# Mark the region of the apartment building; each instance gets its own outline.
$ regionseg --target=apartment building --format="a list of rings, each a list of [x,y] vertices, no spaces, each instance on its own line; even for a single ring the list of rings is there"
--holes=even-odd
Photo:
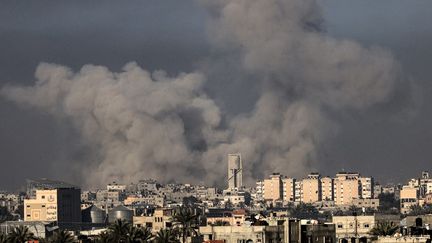
[[[322,177],[321,180],[321,196],[323,201],[332,201],[334,200],[333,189],[333,179],[329,177]]]
[[[312,203],[316,202],[321,201],[321,177],[319,173],[310,173],[307,178],[303,179],[301,187],[302,187],[302,202],[307,203]]]
[[[400,192],[400,209],[401,213],[406,214],[410,212],[411,210],[411,206],[416,205],[418,205],[419,193],[419,188],[411,185],[405,185],[407,186],[403,186],[402,190]]]
[[[273,173],[270,177],[270,178],[264,180],[263,195],[264,200],[269,201],[283,200],[283,186],[282,177],[283,176],[278,173]]]
[[[359,173],[347,172],[339,172],[334,179],[334,200],[336,205],[347,205],[351,204],[353,199],[357,199],[361,197],[360,188],[361,188],[359,178],[360,177]]]
[[[371,177],[359,177],[360,185],[361,189],[361,198],[366,199],[370,199],[374,198],[374,179]]]
[[[295,184],[296,180],[293,178],[282,178],[283,190],[283,201],[286,202],[294,202],[295,200]]]

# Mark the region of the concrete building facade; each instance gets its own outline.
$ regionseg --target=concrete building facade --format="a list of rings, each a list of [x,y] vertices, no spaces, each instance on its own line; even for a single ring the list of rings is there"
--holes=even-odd
[[[302,180],[302,202],[305,203],[312,203],[323,200],[322,199],[321,188],[321,177],[319,173],[310,173],[306,178]]]
[[[347,205],[351,204],[353,199],[357,199],[361,197],[360,190],[359,173],[345,172],[338,172],[334,181],[334,200],[336,205]]]
[[[73,224],[81,222],[81,200],[80,189],[72,188],[58,188],[60,189],[44,190],[36,190],[36,194],[35,198],[24,200],[24,221],[42,221],[64,223],[71,223]]]
[[[231,190],[237,189],[242,187],[242,163],[241,154],[228,154],[228,189]]]

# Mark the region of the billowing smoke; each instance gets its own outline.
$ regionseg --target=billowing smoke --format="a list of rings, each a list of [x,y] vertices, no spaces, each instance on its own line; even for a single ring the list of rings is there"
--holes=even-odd
[[[40,64],[36,72],[37,83],[31,87],[6,86],[0,91],[3,96],[20,104],[36,107],[49,112],[56,116],[69,118],[81,134],[84,143],[95,151],[95,156],[88,160],[82,173],[88,184],[99,184],[115,179],[127,182],[149,177],[154,177],[163,181],[175,180],[194,182],[204,181],[209,184],[220,183],[225,179],[226,153],[241,152],[244,158],[244,175],[250,180],[277,171],[287,175],[297,175],[315,167],[319,160],[317,153],[322,143],[337,131],[338,127],[330,114],[347,110],[364,110],[371,106],[389,101],[400,81],[400,67],[389,52],[377,47],[365,48],[352,41],[335,39],[322,32],[322,19],[315,0],[205,0],[201,2],[209,11],[209,34],[214,52],[229,53],[229,58],[239,62],[237,67],[227,66],[223,72],[234,71],[239,72],[239,77],[253,77],[250,82],[260,82],[260,95],[254,109],[223,122],[226,118],[216,104],[203,90],[207,70],[170,77],[162,71],[150,74],[133,63],[127,64],[122,72],[114,73],[103,67],[88,65],[75,73],[66,67],[50,64]],[[219,66],[223,58],[209,59],[207,67]],[[212,77],[224,78],[224,73],[220,71]]]
[[[178,179],[189,174],[197,174],[202,166],[196,162],[200,160],[198,152],[206,149],[206,143],[211,143],[218,133],[214,129],[218,127],[221,119],[219,108],[200,91],[205,77],[198,73],[182,74],[176,77],[169,77],[163,72],[149,73],[133,63],[127,64],[121,73],[112,73],[104,67],[89,65],[83,67],[79,72],[75,73],[63,66],[42,63],[37,69],[36,74],[37,83],[32,87],[5,87],[2,91],[2,95],[21,104],[33,106],[50,112],[56,116],[70,118],[80,132],[85,143],[97,152],[94,161],[88,161],[83,171],[89,174],[84,175],[90,185],[96,185],[112,180],[131,181],[149,177],[156,177],[164,181]]]
[[[302,176],[305,171],[315,168],[319,160],[317,153],[321,144],[339,129],[329,114],[352,110],[362,110],[379,103],[384,103],[391,99],[398,84],[402,82],[400,67],[389,52],[377,47],[365,48],[352,41],[346,40],[338,40],[326,35],[322,30],[322,20],[317,2],[313,0],[230,0],[215,1],[202,1],[211,11],[210,29],[209,34],[216,49],[225,51],[237,60],[243,76],[262,83],[262,91],[253,111],[235,118],[232,122],[233,138],[230,143],[244,153],[250,169],[249,174],[259,178],[273,172],[280,172],[286,175]]]

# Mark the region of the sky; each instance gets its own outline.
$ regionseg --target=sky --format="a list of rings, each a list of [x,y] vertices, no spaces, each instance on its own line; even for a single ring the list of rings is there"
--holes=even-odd
[[[102,165],[114,166],[111,160],[98,164],[89,160],[101,160],[94,152],[106,144],[106,136],[94,142],[89,134],[82,131],[87,127],[76,113],[57,114],[37,103],[36,89],[27,93],[21,87],[32,87],[36,80],[44,79],[44,73],[56,67],[50,66],[40,69],[40,77],[35,79],[35,73],[40,63],[52,63],[68,67],[73,73],[71,80],[83,81],[81,67],[88,64],[105,66],[111,72],[122,72],[125,63],[133,62],[149,72],[163,70],[176,81],[183,80],[182,73],[204,72],[203,88],[192,86],[184,91],[195,101],[197,97],[208,106],[198,108],[200,113],[213,108],[223,115],[216,128],[195,122],[196,116],[179,112],[187,132],[196,133],[187,124],[199,125],[202,131],[210,129],[214,133],[234,131],[229,141],[237,148],[243,148],[240,142],[243,135],[255,127],[243,119],[256,120],[259,112],[259,102],[264,100],[263,91],[270,81],[251,82],[258,77],[254,72],[265,72],[262,62],[251,61],[241,68],[236,67],[237,55],[230,59],[230,48],[238,48],[235,44],[225,49],[234,40],[253,50],[254,46],[240,36],[232,37],[229,28],[211,14],[221,9],[194,0],[141,1],[65,1],[33,0],[24,2],[8,0],[0,0],[0,87],[16,87],[4,90],[0,100],[0,189],[12,190],[21,187],[25,179],[43,177],[66,180],[78,184],[92,176],[92,171]],[[429,12],[432,2],[425,0],[340,1],[332,0],[318,0],[322,16],[322,33],[338,40],[351,40],[366,48],[379,47],[392,55],[399,64],[404,83],[377,102],[358,109],[363,103],[345,105],[343,109],[331,103],[310,108],[313,112],[324,113],[318,120],[311,136],[318,139],[318,146],[314,146],[312,159],[301,163],[302,169],[285,173],[302,179],[309,170],[317,170],[327,176],[341,170],[354,171],[373,176],[383,182],[403,182],[408,178],[418,176],[422,170],[431,170],[432,151],[429,147],[432,141],[432,112],[428,105],[431,101],[432,52],[432,17]],[[213,153],[219,153],[225,147],[215,146],[215,152],[207,153],[211,148],[195,148],[182,160],[170,167],[170,158],[162,158],[165,164],[159,170],[180,168],[183,178],[191,170],[191,179],[204,170],[209,178],[196,178],[194,182],[221,184],[218,180],[210,176],[212,171],[217,176],[225,173]],[[296,166],[297,161],[281,167],[267,160],[279,161],[280,157],[255,152],[251,153],[246,149],[240,153],[245,156],[244,167],[249,161],[256,160],[249,166],[255,170],[281,168],[288,170]],[[147,161],[133,167],[136,161],[130,161],[131,171],[124,170],[122,176],[133,173],[135,177],[159,177],[160,171],[135,174],[134,170],[144,170],[149,166],[160,166]],[[184,165],[186,160],[203,161],[210,158],[217,162],[197,162],[199,169],[193,169],[194,163]],[[258,180],[263,174],[250,171],[244,174]],[[255,145],[264,150],[267,140],[262,140]],[[207,147],[216,138],[205,135]],[[248,158],[248,154],[257,154],[260,159]],[[279,105],[297,108],[284,101]],[[300,106],[308,115],[308,106]],[[161,180],[171,180],[176,177],[169,176]],[[142,96],[153,95],[143,90]],[[277,71],[275,76],[287,74]],[[196,157],[196,151],[205,155]],[[186,136],[193,141],[196,136]],[[207,115],[197,117],[206,120]],[[198,142],[187,143],[196,146]],[[167,110],[176,113],[177,109]],[[332,124],[324,126],[328,121]]]

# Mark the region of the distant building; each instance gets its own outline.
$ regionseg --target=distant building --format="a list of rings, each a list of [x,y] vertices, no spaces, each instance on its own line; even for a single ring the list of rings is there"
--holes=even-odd
[[[361,197],[360,190],[361,186],[360,185],[359,177],[360,177],[359,173],[353,172],[338,172],[334,181],[334,200],[336,205],[347,205],[351,204],[353,199],[357,199]]]
[[[260,180],[259,179],[256,183],[255,192],[255,200],[260,201],[264,200],[264,194],[263,196],[264,186],[264,181]]]
[[[283,188],[282,175],[278,173],[273,173],[270,177],[270,178],[264,180],[263,195],[264,200],[269,201],[273,201],[282,200],[283,198]]]
[[[141,227],[149,227],[151,228],[153,233],[155,233],[162,229],[173,226],[172,225],[172,221],[173,209],[169,208],[160,208],[155,210],[153,214],[146,215],[140,216],[134,216],[133,219],[133,225]]]
[[[118,184],[118,183],[114,181],[114,182],[108,184],[107,186],[107,190],[110,191],[118,191],[122,192],[126,191],[127,187],[126,185],[122,184]]]
[[[46,190],[62,188],[78,188],[77,186],[61,181],[51,180],[44,178],[40,179],[28,179],[26,180],[27,184],[27,191],[26,193],[29,198],[35,198],[36,196],[36,190]]]
[[[333,179],[329,177],[324,177],[322,178],[321,179],[321,196],[323,201],[333,201],[334,199],[334,192]]]
[[[411,207],[418,204],[419,195],[419,191],[418,187],[411,186],[407,185],[409,186],[403,186],[402,190],[400,192],[400,210],[402,214],[406,214],[410,212],[411,211]]]
[[[302,200],[300,200],[304,203],[312,203],[317,202],[322,200],[321,185],[321,177],[319,173],[310,173],[307,178],[303,179],[302,182]]]
[[[242,186],[242,163],[241,154],[228,154],[228,189],[232,190],[237,188],[241,188]]]
[[[380,194],[381,196],[382,190],[382,186],[380,184],[376,183],[374,185],[374,190],[373,188],[374,192],[373,197],[375,198],[379,198]]]
[[[369,242],[373,236],[369,234],[372,228],[373,229],[378,222],[386,221],[393,222],[397,225],[399,224],[399,215],[377,215],[365,216],[333,216],[332,221],[336,228],[336,236],[339,242],[351,242],[351,239],[354,238],[360,239],[360,242]]]
[[[58,229],[59,228],[54,225],[54,222],[44,222],[38,221],[34,222],[14,221],[7,221],[0,224],[0,233],[6,234],[6,235],[10,233],[17,227],[23,226],[28,228],[29,232],[33,234],[36,237],[40,238],[44,238],[48,237],[52,235],[54,230]]]
[[[294,202],[295,200],[295,184],[296,180],[293,178],[282,178],[283,194],[283,201],[286,202]]]
[[[36,190],[36,194],[35,198],[24,200],[24,221],[28,222],[31,221],[39,221],[56,222],[60,225],[71,224],[76,224],[81,222],[81,210],[80,189],[76,188],[57,188],[59,189],[40,190]]]
[[[378,210],[380,203],[379,199],[371,199],[367,198],[365,199],[361,198],[363,199],[353,199],[352,201],[352,205],[353,205],[360,208],[371,208],[375,210]]]
[[[268,222],[267,225],[260,225],[222,226],[203,226],[198,229],[203,238],[204,242],[242,242],[247,243],[256,242],[260,242],[264,243],[269,242],[297,242],[320,243],[336,243],[335,228],[333,224],[319,224],[316,222],[301,221],[294,219],[283,219],[276,222]]]
[[[374,178],[372,177],[359,177],[360,184],[361,198],[366,199],[370,199],[374,198]]]

